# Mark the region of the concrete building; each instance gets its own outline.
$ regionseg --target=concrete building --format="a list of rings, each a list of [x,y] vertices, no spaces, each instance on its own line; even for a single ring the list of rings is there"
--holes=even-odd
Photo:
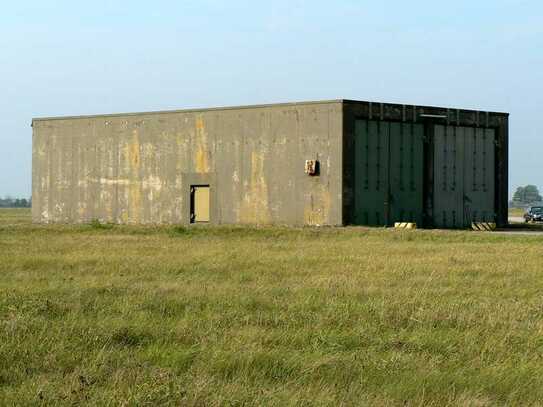
[[[465,227],[475,220],[507,224],[508,174],[508,114],[455,109],[342,100],[193,110],[33,119],[33,221],[76,223],[97,219],[103,222],[184,224],[197,223],[230,224],[347,225],[392,225],[395,221],[414,222],[425,227]]]

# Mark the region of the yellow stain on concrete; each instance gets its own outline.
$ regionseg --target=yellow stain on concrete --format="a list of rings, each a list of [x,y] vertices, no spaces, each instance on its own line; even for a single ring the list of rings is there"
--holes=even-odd
[[[205,125],[204,121],[202,117],[198,117],[196,120],[196,128],[195,139],[196,145],[194,161],[195,163],[195,173],[209,173],[210,171],[209,147],[208,142],[208,135],[205,129]]]
[[[149,142],[145,143],[142,143],[140,147],[141,147],[141,153],[140,153],[143,158],[143,159],[146,163],[148,160],[152,160],[157,154],[158,153],[157,149],[157,145],[154,143]]]
[[[131,167],[134,170],[138,170],[141,158],[139,136],[137,130],[133,130],[131,143],[129,145],[128,155]]]
[[[77,213],[80,220],[82,220],[84,219],[87,212],[87,206],[86,202],[79,201],[77,207]]]
[[[114,220],[113,217],[113,197],[112,192],[104,188],[111,187],[108,185],[102,185],[101,188],[102,188],[100,192],[100,200],[101,204],[104,209],[106,217],[105,219],[107,222],[111,222]]]
[[[325,185],[317,184],[306,199],[306,202],[304,210],[304,224],[314,226],[329,225],[329,218],[331,203],[331,199],[330,194]]]
[[[114,222],[116,217],[114,210],[117,206],[114,201],[116,194],[116,189],[115,185],[105,183],[107,184],[100,183],[101,189],[107,190],[107,200],[102,202],[105,206],[107,217],[107,222]],[[108,178],[113,178],[118,176],[115,169],[117,162],[114,152],[114,145],[117,141],[112,138],[107,138],[104,147],[106,154],[107,160],[105,172]]]
[[[132,132],[132,138],[128,145],[128,149],[127,154],[130,167],[130,182],[128,186],[129,190],[129,196],[128,209],[129,217],[128,222],[139,223],[140,219],[141,197],[141,188],[139,175],[141,163],[141,146],[138,132],[135,128]]]
[[[239,216],[242,223],[261,224],[267,224],[271,223],[271,219],[269,207],[268,188],[264,173],[264,154],[257,152],[252,152],[251,157],[251,179],[244,196],[241,209]]]
[[[129,197],[129,214],[130,218],[129,221],[135,223],[139,223],[140,219],[141,195],[141,191],[139,186],[136,182],[132,182],[130,186]]]

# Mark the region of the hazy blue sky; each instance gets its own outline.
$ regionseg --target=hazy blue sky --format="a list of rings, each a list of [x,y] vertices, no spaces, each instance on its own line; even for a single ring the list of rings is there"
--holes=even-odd
[[[420,1],[278,0],[272,2],[203,0],[185,1],[11,1],[5,0],[0,13],[0,195],[28,196],[31,188],[31,117],[151,110],[339,98],[437,105],[511,112],[510,153],[510,187],[530,183],[543,187],[543,14],[543,2],[534,0],[457,0],[453,2]]]

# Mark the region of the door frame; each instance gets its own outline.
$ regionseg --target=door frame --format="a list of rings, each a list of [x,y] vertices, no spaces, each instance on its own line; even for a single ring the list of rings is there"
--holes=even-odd
[[[181,185],[182,183],[181,193],[182,197],[181,202],[181,216],[180,223],[186,225],[197,225],[200,223],[191,223],[191,187],[193,186],[208,185],[210,198],[209,207],[209,222],[204,224],[216,224],[220,223],[220,215],[218,202],[217,183],[217,178],[216,173],[183,173],[181,176]]]

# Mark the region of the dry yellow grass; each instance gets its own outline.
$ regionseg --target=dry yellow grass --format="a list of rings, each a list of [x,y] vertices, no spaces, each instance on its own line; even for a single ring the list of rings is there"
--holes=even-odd
[[[542,237],[508,236],[470,232],[408,231],[357,228],[333,229],[246,228],[226,227],[189,229],[169,227],[31,226],[27,211],[0,211],[0,405],[22,404],[235,405],[540,405],[543,398],[543,306],[541,270]]]
[[[526,213],[525,209],[519,208],[510,208],[509,211],[509,216],[512,217],[524,217],[522,216]]]

